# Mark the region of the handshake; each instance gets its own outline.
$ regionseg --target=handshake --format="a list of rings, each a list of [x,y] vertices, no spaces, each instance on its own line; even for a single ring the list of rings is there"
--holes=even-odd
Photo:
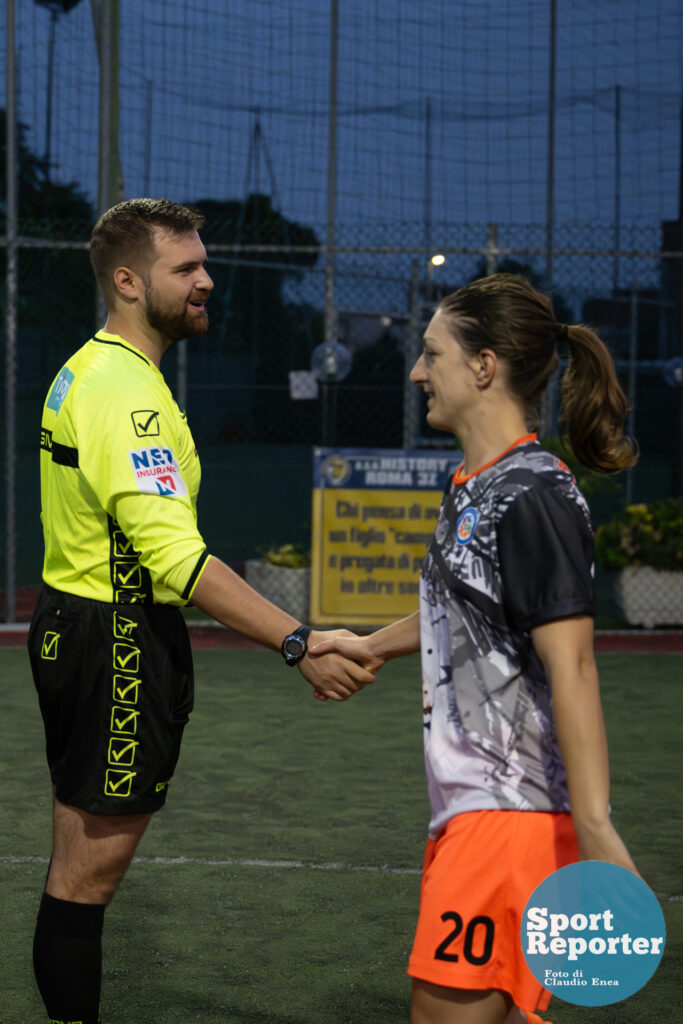
[[[314,696],[320,700],[345,700],[370,683],[374,682],[378,671],[384,665],[385,659],[372,652],[372,636],[362,637],[344,629],[326,631],[314,630],[308,636],[308,652],[298,664],[298,668],[314,689]]]

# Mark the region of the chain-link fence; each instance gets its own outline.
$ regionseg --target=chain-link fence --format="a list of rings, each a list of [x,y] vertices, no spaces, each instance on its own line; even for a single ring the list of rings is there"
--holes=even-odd
[[[234,243],[238,223],[208,219],[204,232],[215,287],[211,301],[211,328],[206,336],[172,348],[165,358],[164,373],[188,415],[205,466],[200,522],[213,551],[234,564],[253,557],[265,546],[292,541],[307,545],[310,528],[311,446],[321,444],[345,447],[391,447],[450,446],[454,440],[427,427],[422,394],[406,381],[431,310],[440,297],[481,273],[519,269],[544,287],[543,233],[533,227],[441,226],[443,264],[435,266],[420,245],[397,244],[397,231],[387,228],[385,245],[369,246],[354,227],[338,231],[334,285],[339,340],[351,355],[350,371],[342,381],[315,384],[303,399],[292,386],[291,372],[310,372],[313,352],[324,341],[325,257],[314,228],[297,240],[283,243],[281,220],[261,198],[258,229],[243,218],[241,228],[249,241]],[[557,232],[554,265],[557,280],[551,291],[559,319],[594,324],[613,351],[623,386],[634,402],[631,427],[641,446],[641,462],[614,487],[600,485],[590,499],[597,522],[626,501],[647,501],[679,494],[681,465],[681,355],[680,256],[663,255],[657,231],[633,231],[630,248],[617,254],[604,246],[599,226]],[[40,224],[32,223],[19,249],[16,474],[18,583],[23,586],[39,581],[41,542],[38,514],[37,438],[42,403],[49,384],[63,362],[97,327],[96,295],[81,224],[59,239],[39,237]],[[556,434],[557,395],[545,433]],[[606,590],[606,600],[615,623],[623,615]],[[619,286],[613,286],[617,263]]]
[[[323,341],[326,257],[312,228],[306,245],[278,244],[262,218],[259,239],[243,244],[225,241],[234,226],[208,220],[204,232],[215,287],[210,301],[211,323],[208,335],[166,356],[165,375],[188,410],[198,444],[326,444],[404,447],[444,441],[426,428],[419,393],[406,385],[407,373],[419,353],[423,329],[437,300],[476,276],[501,269],[523,272],[543,289],[545,250],[528,242],[534,230],[520,225],[516,242],[510,227],[503,233],[490,227],[441,227],[443,264],[435,268],[429,253],[407,245],[364,246],[351,228],[335,253],[335,292],[338,339],[352,357],[348,376],[298,396],[289,375],[310,370],[314,351]],[[642,466],[634,471],[633,495],[676,493],[680,483],[680,387],[676,360],[681,357],[681,254],[663,254],[656,231],[633,232],[633,247],[619,254],[600,247],[600,230],[566,231],[553,257],[557,277],[550,289],[558,320],[593,324],[612,350],[624,387],[635,405],[631,424],[643,450]],[[18,451],[30,450],[45,390],[67,355],[97,328],[96,293],[84,239],[24,237],[19,250],[17,403]],[[622,285],[613,288],[611,277],[616,260]],[[547,432],[554,435],[556,423],[548,423]]]
[[[309,542],[312,445],[416,447],[454,443],[426,427],[422,397],[406,380],[431,309],[441,296],[482,273],[518,269],[551,294],[559,320],[592,322],[610,345],[634,408],[630,428],[640,442],[641,460],[614,492],[603,486],[589,497],[597,523],[622,503],[660,498],[680,492],[683,271],[680,104],[683,9],[676,0],[623,0],[617,20],[586,0],[468,0],[387,5],[381,0],[350,0],[345,4],[292,0],[285,13],[275,0],[227,5],[217,0],[99,0],[6,4],[8,30],[0,39],[8,75],[0,85],[0,247],[6,384],[3,394],[5,508],[1,576],[24,586],[38,582],[41,568],[37,441],[41,406],[47,387],[65,359],[101,323],[86,244],[97,208],[131,195],[164,195],[202,207],[214,287],[208,336],[175,346],[165,357],[164,372],[194,431],[204,470],[199,522],[212,551],[235,564],[274,544]],[[346,347],[351,363],[344,379],[317,383],[309,376],[315,349],[336,342]],[[543,406],[544,433],[557,432],[557,390]]]

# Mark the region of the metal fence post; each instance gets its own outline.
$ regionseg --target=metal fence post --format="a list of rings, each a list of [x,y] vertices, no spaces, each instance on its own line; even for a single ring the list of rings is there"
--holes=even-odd
[[[497,273],[499,252],[498,243],[498,227],[497,223],[489,223],[487,233],[486,264],[486,275],[490,276]]]
[[[408,450],[416,445],[418,436],[419,400],[419,390],[410,382],[409,375],[413,365],[419,356],[422,321],[422,308],[420,287],[421,263],[419,259],[413,259],[410,283],[410,312],[405,345],[404,396],[403,429],[403,447]]]
[[[335,279],[336,239],[335,235],[336,219],[337,163],[337,88],[338,66],[338,0],[331,0],[330,13],[330,61],[329,84],[328,139],[327,195],[327,218],[324,317],[324,340],[328,345],[337,340],[338,327],[335,292]]]
[[[118,80],[119,70],[119,0],[99,0],[99,4],[93,0],[92,11],[99,58],[100,73],[99,92],[99,141],[98,192],[98,215],[102,214],[119,200],[121,193],[118,138],[119,128]],[[107,317],[107,310],[104,298],[98,291],[97,308],[98,321],[104,323]]]
[[[631,289],[630,304],[629,362],[628,375],[628,389],[627,394],[630,407],[627,420],[627,432],[632,438],[635,434],[635,407],[637,380],[637,354],[638,332],[638,287],[637,282],[633,282]],[[628,505],[633,502],[633,469],[631,465],[626,472],[626,499]]]
[[[6,403],[5,415],[6,481],[6,621],[16,621],[16,519],[15,515],[16,493],[16,360],[17,338],[18,269],[17,218],[18,214],[16,104],[16,52],[14,0],[7,0],[6,9],[7,48],[6,155],[6,293],[5,346]]]

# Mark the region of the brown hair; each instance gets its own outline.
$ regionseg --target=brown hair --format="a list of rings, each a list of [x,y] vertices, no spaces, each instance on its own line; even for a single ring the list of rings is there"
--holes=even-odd
[[[180,235],[199,230],[205,221],[203,215],[195,208],[178,204],[165,199],[136,198],[119,203],[104,213],[93,227],[90,243],[90,261],[105,298],[110,301],[114,295],[113,272],[118,266],[131,266],[142,273],[154,259],[154,231],[159,228],[171,235]]]
[[[468,355],[474,358],[483,348],[491,349],[508,366],[511,392],[524,401],[530,423],[537,424],[539,402],[558,364],[557,339],[566,339],[569,349],[569,363],[561,384],[563,406],[560,419],[563,427],[563,443],[568,442],[574,455],[587,467],[603,473],[613,473],[634,464],[637,458],[632,439],[625,437],[623,431],[629,403],[619,384],[612,358],[606,346],[594,332],[584,325],[561,325],[555,318],[549,298],[533,288],[525,277],[512,274],[497,274],[475,281],[442,299],[437,309],[447,317],[450,332]]]

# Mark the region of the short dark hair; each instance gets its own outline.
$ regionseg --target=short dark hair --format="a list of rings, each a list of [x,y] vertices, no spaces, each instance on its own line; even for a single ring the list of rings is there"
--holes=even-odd
[[[113,296],[113,272],[119,266],[131,266],[135,269],[144,270],[154,259],[154,229],[161,229],[171,235],[176,236],[199,230],[204,222],[204,217],[197,209],[165,199],[135,198],[117,204],[103,214],[93,228],[90,243],[90,261],[105,298],[109,302]]]

